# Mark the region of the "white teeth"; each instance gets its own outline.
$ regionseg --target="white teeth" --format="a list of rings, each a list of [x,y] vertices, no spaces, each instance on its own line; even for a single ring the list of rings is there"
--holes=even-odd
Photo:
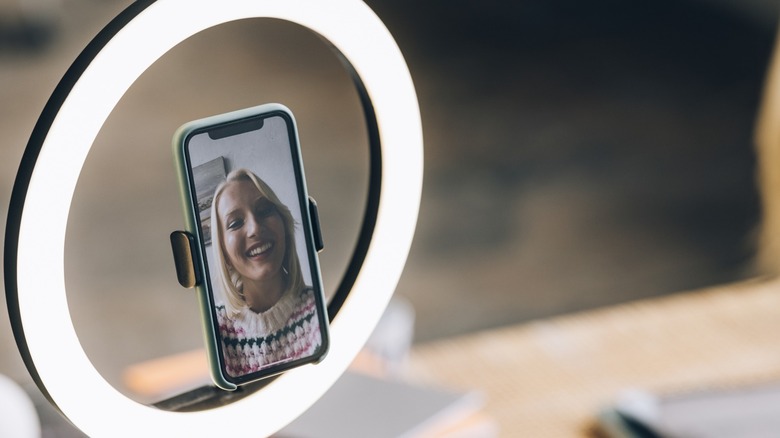
[[[251,257],[259,255],[265,252],[271,248],[272,247],[272,243],[268,243],[264,244],[250,251],[249,251],[248,255]]]

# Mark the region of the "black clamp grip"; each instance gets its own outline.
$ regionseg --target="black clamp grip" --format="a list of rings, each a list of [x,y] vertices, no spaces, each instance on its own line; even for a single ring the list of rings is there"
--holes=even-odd
[[[185,288],[192,288],[202,283],[196,264],[195,238],[189,232],[177,230],[171,233],[170,239],[178,282]],[[317,252],[321,252],[324,248],[316,200],[309,196],[309,213],[311,221],[314,243]]]
[[[322,236],[318,211],[317,204],[315,200],[310,196],[308,197],[309,205],[309,213],[311,221],[314,242],[315,248],[317,252],[321,252],[324,248],[324,242]]]
[[[180,284],[186,288],[193,288],[201,283],[199,272],[196,268],[195,238],[189,232],[177,230],[171,233],[170,238],[173,254],[177,278]]]

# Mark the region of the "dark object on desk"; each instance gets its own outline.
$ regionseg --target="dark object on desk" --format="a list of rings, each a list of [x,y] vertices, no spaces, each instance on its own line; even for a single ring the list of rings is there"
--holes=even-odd
[[[764,385],[760,385],[707,390],[682,394],[657,397],[651,394],[638,391],[631,391],[617,401],[615,405],[601,412],[599,416],[599,424],[603,433],[611,438],[675,438],[679,437],[718,438],[732,437],[753,438],[776,436],[780,430],[780,383],[773,382]]]

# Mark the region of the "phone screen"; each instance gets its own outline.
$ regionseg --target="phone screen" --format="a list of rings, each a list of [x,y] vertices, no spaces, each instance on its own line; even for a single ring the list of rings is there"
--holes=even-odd
[[[204,286],[209,290],[210,311],[218,347],[219,363],[224,376],[230,383],[239,384],[277,373],[301,364],[318,361],[325,353],[327,346],[327,322],[319,266],[311,232],[308,200],[294,122],[286,111],[271,111],[236,120],[224,120],[216,124],[197,127],[189,132],[183,141],[183,149],[201,246],[201,256],[205,270]]]

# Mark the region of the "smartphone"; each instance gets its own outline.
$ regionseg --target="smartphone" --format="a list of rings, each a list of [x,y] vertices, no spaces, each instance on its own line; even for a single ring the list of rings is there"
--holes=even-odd
[[[328,349],[328,321],[318,257],[321,241],[315,202],[308,196],[295,121],[290,110],[281,104],[267,104],[186,123],[175,132],[173,144],[191,247],[192,267],[201,308],[212,377],[218,387],[227,390],[306,364],[322,361]]]

